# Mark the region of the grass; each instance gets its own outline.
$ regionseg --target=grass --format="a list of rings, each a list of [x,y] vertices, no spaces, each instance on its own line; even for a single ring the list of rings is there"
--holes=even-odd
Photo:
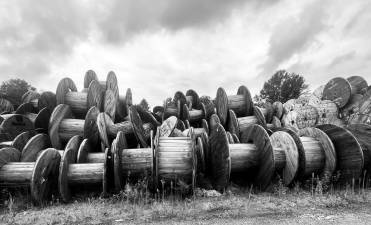
[[[284,221],[298,223],[302,219],[310,223],[313,218],[338,218],[342,222],[339,212],[351,215],[355,213],[359,214],[359,218],[365,218],[367,222],[371,220],[367,215],[371,207],[371,190],[357,188],[352,184],[339,189],[335,188],[323,190],[323,184],[317,183],[315,187],[303,188],[298,184],[289,189],[278,182],[273,188],[273,192],[258,192],[252,187],[241,188],[232,184],[228,190],[223,194],[213,191],[197,189],[194,196],[185,197],[175,193],[166,194],[158,192],[154,197],[141,184],[134,186],[126,186],[125,190],[108,198],[102,198],[98,196],[81,195],[74,198],[74,201],[68,204],[62,204],[57,197],[44,206],[40,207],[33,206],[24,192],[6,193],[8,197],[4,201],[0,209],[0,224],[104,224],[157,223],[161,224],[184,223],[197,223],[240,222],[244,223],[255,222],[262,222],[266,223]]]

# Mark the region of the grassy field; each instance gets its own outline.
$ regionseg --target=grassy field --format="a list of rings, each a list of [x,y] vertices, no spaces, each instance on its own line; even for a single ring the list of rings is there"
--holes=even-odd
[[[177,194],[164,197],[160,194],[156,199],[135,191],[125,192],[106,199],[86,196],[75,198],[72,203],[64,204],[55,199],[47,205],[40,207],[32,206],[26,195],[22,194],[9,197],[2,203],[0,217],[0,224],[141,224],[145,223],[164,224],[254,224],[258,223],[271,224],[295,224],[299,223],[306,224],[371,224],[371,191],[364,189],[355,190],[350,187],[324,193],[318,190],[311,190],[278,188],[271,192],[255,193],[248,189],[232,188],[222,195],[214,191],[197,190],[195,196],[181,199]]]

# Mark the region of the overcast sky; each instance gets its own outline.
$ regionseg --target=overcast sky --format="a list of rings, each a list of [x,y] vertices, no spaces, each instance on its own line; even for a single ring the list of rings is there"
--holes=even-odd
[[[72,78],[81,90],[84,74],[89,69],[95,70],[102,81],[110,70],[114,71],[118,77],[120,92],[124,93],[128,87],[132,88],[134,103],[145,97],[151,106],[161,104],[166,97],[171,96],[178,90],[185,91],[191,87],[201,95],[209,95],[214,97],[219,86],[224,87],[229,94],[235,94],[239,85],[244,84],[255,94],[259,92],[265,80],[271,76],[277,69],[284,69],[304,75],[311,88],[324,84],[332,77],[339,76],[362,75],[371,83],[371,1],[325,1],[223,0],[116,0],[112,1],[86,0],[82,1],[68,0],[10,0],[0,0],[0,81],[16,77],[24,79],[40,90],[50,90],[55,92],[59,80],[66,76]]]

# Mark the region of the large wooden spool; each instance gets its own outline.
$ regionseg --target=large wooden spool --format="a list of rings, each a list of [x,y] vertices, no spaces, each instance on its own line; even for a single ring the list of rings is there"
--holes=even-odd
[[[0,150],[0,186],[25,186],[30,187],[32,200],[36,204],[41,204],[50,198],[52,191],[56,188],[58,169],[61,157],[59,153],[54,149],[46,149],[38,156],[36,162],[19,162],[21,153],[16,148],[4,148]]]
[[[305,128],[306,127],[312,127],[316,125],[319,117],[317,109],[314,106],[310,105],[306,105],[299,108],[295,108],[295,110],[289,112],[283,116],[282,121],[283,126],[286,127],[292,128],[296,130]]]
[[[51,112],[56,106],[56,94],[52,93],[54,92],[47,91],[40,93],[30,90],[29,89],[22,97],[22,103],[29,103],[38,111],[43,110],[41,109],[48,108]]]
[[[87,92],[77,92],[77,89],[73,81],[69,78],[63,78],[59,83],[57,88],[56,95],[57,105],[61,104],[65,104],[70,106],[71,110],[77,118],[85,118],[88,111],[91,107],[95,106],[99,111],[102,110],[103,100],[103,94],[104,90],[101,87],[97,81],[92,81],[90,84]]]
[[[183,118],[181,119],[189,121],[190,124],[196,124],[201,122],[203,120],[201,119],[206,119],[206,113],[207,113],[205,105],[202,103],[200,103],[198,107],[200,108],[198,109],[194,108],[190,110],[188,106],[185,104],[183,107]]]
[[[131,105],[129,112],[130,121],[126,121],[118,123],[114,123],[110,117],[105,113],[99,113],[97,120],[99,135],[102,141],[106,147],[109,147],[112,139],[116,137],[119,131],[121,131],[127,136],[132,136],[127,139],[133,139],[133,135],[136,140],[134,146],[139,142],[143,147],[148,147],[147,141],[149,140],[149,131],[155,129],[157,123],[154,124],[150,122],[143,123],[141,118],[136,108]]]
[[[364,168],[367,172],[368,176],[370,176],[371,170],[371,143],[370,139],[371,135],[371,125],[365,124],[351,124],[346,127],[347,131],[348,130],[355,136],[361,147],[363,152],[364,162]]]
[[[192,89],[188,89],[185,95],[186,97],[187,106],[190,110],[195,109],[200,109],[201,106],[200,105],[201,102],[200,101],[199,94],[198,96],[197,92]]]
[[[231,173],[244,173],[247,180],[251,180],[256,185],[264,190],[268,187],[274,176],[275,172],[279,172],[282,176],[283,181],[285,185],[289,185],[295,179],[299,165],[299,154],[295,143],[291,136],[283,132],[276,132],[270,137],[263,127],[256,124],[251,126],[241,134],[241,143],[233,144],[229,144],[227,134],[221,124],[217,124],[211,129],[210,140],[211,168],[213,184],[214,189],[221,191],[225,189],[228,185]],[[253,176],[248,178],[247,174],[251,175],[253,170]]]
[[[180,189],[184,192],[193,192],[196,186],[197,166],[196,141],[192,127],[189,131],[189,135],[185,137],[162,137],[160,128],[158,128],[154,143],[155,149],[155,182],[157,189],[162,189],[163,185],[170,186],[172,182],[174,189]]]
[[[21,114],[25,116],[30,119],[33,123],[34,124],[34,128],[46,133],[47,133],[48,130],[51,113],[50,109],[46,107],[37,112],[35,110],[34,106],[30,103],[24,103],[19,106],[15,112],[15,114]]]
[[[222,126],[226,125],[227,121],[228,111],[229,109],[233,110],[238,117],[242,117],[250,115],[254,114],[253,113],[253,104],[249,90],[244,86],[240,86],[238,90],[236,95],[232,95],[228,96],[223,88],[218,88],[217,93],[215,100],[215,104],[218,117],[219,116]]]
[[[1,115],[0,116],[0,130],[4,135],[4,136],[3,140],[0,140],[1,141],[7,141],[12,140],[18,135],[23,132],[27,131],[34,130],[34,125],[32,121],[30,119],[23,115],[15,114],[3,114]]]
[[[63,145],[71,138],[76,135],[89,139],[91,142],[92,146],[97,146],[99,140],[98,127],[96,122],[99,112],[98,108],[94,106],[90,108],[86,114],[85,119],[74,119],[73,114],[69,105],[61,104],[54,109],[50,118],[49,125],[49,134],[51,141],[53,147],[57,149],[62,149]]]
[[[362,149],[359,143],[353,134],[349,131],[341,127],[334,125],[328,124],[316,126],[321,130],[327,134],[335,146],[337,158],[337,166],[336,170],[340,172],[339,182],[346,182],[350,183],[353,179],[357,180],[361,176],[364,165],[364,158]]]
[[[117,135],[117,137],[113,140],[111,150],[113,157],[113,169],[115,188],[117,192],[124,189],[126,183],[133,183],[137,182],[141,180],[146,180],[150,189],[153,189],[154,167],[154,151],[152,135],[153,133],[151,130],[151,145],[147,148],[128,148],[126,139],[124,133],[120,131]]]
[[[207,120],[210,119],[211,115],[216,113],[216,110],[215,105],[209,96],[201,96],[200,99],[200,103],[203,103],[205,105],[206,111],[206,118]]]
[[[360,93],[362,89],[368,87],[367,83],[362,77],[358,76],[353,76],[346,79],[339,77],[337,77],[332,79],[325,85],[323,93],[323,99],[327,100],[331,100],[335,102],[338,106],[340,108],[344,107],[348,102],[352,96],[352,95]]]
[[[13,104],[9,101],[3,98],[0,98],[0,113],[5,113],[3,112],[8,113],[14,111],[14,109]]]

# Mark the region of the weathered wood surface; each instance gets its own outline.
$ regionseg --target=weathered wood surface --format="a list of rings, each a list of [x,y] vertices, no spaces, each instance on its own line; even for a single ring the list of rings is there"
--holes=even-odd
[[[228,113],[228,97],[224,89],[222,88],[218,88],[217,93],[215,100],[216,111],[218,116],[220,120],[220,122],[223,126],[226,125]]]
[[[339,108],[341,108],[345,106],[348,102],[352,95],[357,93],[353,93],[352,87],[350,83],[346,79],[339,77],[337,77],[332,79],[325,85],[323,93],[323,99],[326,100],[331,100],[337,104]]]
[[[49,138],[48,135],[44,134],[38,134],[34,136],[27,142],[27,143],[22,150],[21,159],[20,157],[20,162],[35,162],[38,156],[39,152],[40,152],[45,149],[51,147],[51,143]]]
[[[206,119],[208,119],[212,116],[211,115],[216,113],[215,105],[209,96],[201,96],[200,98],[200,102],[204,104],[206,109]]]
[[[367,81],[362,77],[360,76],[350,76],[352,77],[348,77],[347,80],[351,85],[352,89],[352,94],[357,94],[361,93],[361,90],[368,87]]]
[[[370,142],[371,134],[371,125],[365,124],[351,124],[346,127],[346,129],[350,131],[356,138],[362,148],[364,159],[364,169],[367,170],[368,174],[370,174],[371,170],[371,140]]]
[[[273,115],[275,116],[279,119],[281,119],[283,114],[283,104],[280,102],[274,102],[272,108],[273,106]]]
[[[6,164],[10,162],[18,162],[20,158],[21,154],[19,150],[15,148],[11,147],[0,148],[0,168],[4,166]]]
[[[34,129],[34,125],[30,119],[23,115],[13,114],[9,114],[7,115],[1,115],[2,121],[0,127],[0,128],[4,134],[5,133],[7,137],[8,141],[13,139],[18,135],[23,132],[32,130]]]
[[[188,105],[190,109],[199,109],[200,107],[200,102],[201,104],[199,96],[195,90],[191,89],[189,89],[189,91],[188,89],[186,93],[187,105]]]
[[[317,109],[318,115],[317,125],[326,124],[331,124],[338,120],[339,114],[338,108],[336,104],[333,102],[329,100],[322,100],[316,105],[312,105]]]

